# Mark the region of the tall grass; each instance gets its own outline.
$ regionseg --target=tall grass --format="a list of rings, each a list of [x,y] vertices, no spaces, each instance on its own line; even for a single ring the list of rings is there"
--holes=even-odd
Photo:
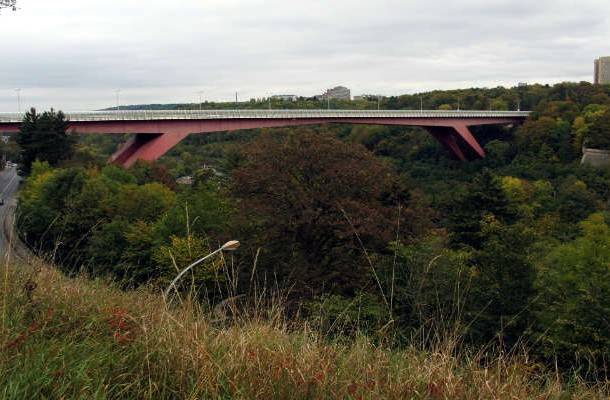
[[[0,399],[64,398],[124,398],[299,399],[324,398],[359,399],[561,399],[608,399],[608,383],[590,386],[575,379],[569,382],[529,361],[525,355],[498,356],[493,359],[458,354],[450,339],[434,349],[424,350],[415,346],[398,351],[374,344],[361,334],[351,341],[330,341],[304,323],[289,323],[282,318],[281,305],[272,312],[258,312],[223,320],[188,297],[170,305],[151,287],[125,293],[107,281],[83,278],[67,278],[54,269],[42,264],[32,267],[8,263],[0,275],[2,325],[0,329]]]

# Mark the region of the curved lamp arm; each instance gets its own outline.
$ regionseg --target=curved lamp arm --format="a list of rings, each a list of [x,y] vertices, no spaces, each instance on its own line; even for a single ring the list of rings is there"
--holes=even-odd
[[[237,241],[229,241],[219,248],[213,252],[200,259],[197,260],[191,264],[179,273],[170,284],[164,292],[164,296],[167,297],[172,287],[176,288],[175,287],[176,282],[186,273],[191,269],[202,262],[216,254],[222,251],[231,251],[235,250],[239,247],[240,243]]]

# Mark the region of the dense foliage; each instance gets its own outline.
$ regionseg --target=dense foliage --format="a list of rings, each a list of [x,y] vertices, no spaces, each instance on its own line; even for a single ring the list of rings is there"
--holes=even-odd
[[[76,273],[83,270],[99,276],[114,276],[127,285],[139,285],[152,280],[164,283],[173,276],[176,269],[193,260],[215,243],[209,243],[210,238],[220,238],[226,224],[227,203],[218,192],[215,182],[203,182],[178,194],[161,183],[146,177],[152,168],[145,165],[137,167],[130,173],[113,166],[87,170],[80,168],[52,169],[45,163],[35,162],[28,182],[21,192],[18,222],[24,240],[34,248],[56,261],[69,273]],[[200,284],[210,284],[209,274],[202,273]]]
[[[22,122],[19,135],[17,137],[17,142],[21,149],[19,161],[20,163],[20,171],[26,175],[30,173],[32,163],[36,160],[46,161],[55,167],[60,161],[68,159],[72,156],[74,140],[66,134],[67,126],[67,121],[65,116],[61,111],[56,113],[52,110],[39,114],[33,108],[26,113]]]
[[[567,368],[576,367],[591,374],[603,371],[610,356],[609,230],[610,170],[580,165],[581,147],[610,148],[610,86],[568,83],[550,86],[442,91],[382,99],[382,108],[455,108],[529,109],[535,111],[523,126],[473,128],[489,156],[466,163],[453,160],[432,138],[417,128],[344,125],[192,136],[155,165],[140,165],[129,171],[99,166],[101,146],[90,139],[82,140],[77,154],[86,166],[54,169],[37,162],[21,195],[19,225],[24,238],[72,272],[85,270],[94,275],[112,276],[131,286],[152,282],[162,286],[182,267],[228,239],[239,239],[243,244],[228,274],[212,262],[196,270],[192,283],[209,293],[225,279],[230,279],[234,294],[245,295],[260,287],[286,291],[292,310],[334,332],[349,333],[354,324],[374,336],[393,330],[398,343],[417,337],[424,343],[446,334],[457,334],[466,344],[489,345],[505,349],[524,343],[541,359]],[[316,108],[316,100],[300,99],[296,102],[272,103],[273,107]],[[334,107],[371,108],[378,102],[367,100],[334,103]],[[190,174],[193,186],[176,185],[175,178]],[[254,101],[239,106],[255,108],[267,103]],[[235,105],[205,105],[224,109]]]
[[[426,210],[420,210],[407,189],[394,171],[367,151],[363,146],[346,144],[328,135],[317,135],[310,132],[297,130],[293,133],[278,135],[264,134],[243,151],[244,159],[232,174],[232,191],[240,205],[242,218],[255,232],[243,233],[242,237],[251,237],[250,245],[264,248],[268,266],[273,266],[273,273],[282,281],[290,279],[296,283],[295,290],[317,294],[327,291],[338,293],[352,293],[366,283],[369,268],[363,250],[382,252],[396,235],[394,227],[398,222],[404,226],[400,236],[412,241],[425,227]]]

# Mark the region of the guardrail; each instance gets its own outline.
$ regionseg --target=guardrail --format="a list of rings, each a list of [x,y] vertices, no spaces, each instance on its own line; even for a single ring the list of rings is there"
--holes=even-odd
[[[162,120],[205,120],[228,119],[296,119],[319,118],[525,118],[529,116],[530,111],[485,111],[417,110],[123,110],[119,111],[103,111],[65,112],[68,120],[76,122],[117,121]],[[24,113],[0,113],[0,123],[18,123],[23,119]]]

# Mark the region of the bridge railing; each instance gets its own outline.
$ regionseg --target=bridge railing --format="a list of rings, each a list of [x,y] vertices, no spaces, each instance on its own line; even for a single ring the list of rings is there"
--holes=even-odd
[[[227,119],[288,119],[327,118],[525,118],[531,113],[527,111],[508,111],[446,110],[327,110],[322,109],[318,110],[136,110],[102,111],[69,112],[65,113],[69,120],[77,122],[157,120],[204,120]],[[0,123],[20,123],[24,114],[14,113],[0,113]]]

